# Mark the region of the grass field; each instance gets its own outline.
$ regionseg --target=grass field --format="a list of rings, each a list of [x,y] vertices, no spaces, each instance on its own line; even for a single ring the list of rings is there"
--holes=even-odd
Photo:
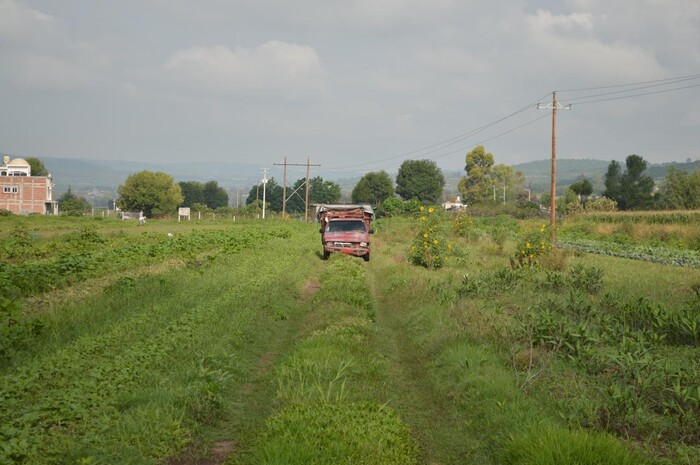
[[[503,218],[449,218],[425,213],[416,217],[376,221],[371,263],[339,255],[322,261],[317,226],[290,221],[188,222],[151,221],[145,226],[113,220],[30,217],[0,217],[0,291],[0,464],[294,464],[654,464],[700,464],[700,273],[697,269],[548,247],[541,224]],[[561,235],[593,234],[602,220],[579,220]]]

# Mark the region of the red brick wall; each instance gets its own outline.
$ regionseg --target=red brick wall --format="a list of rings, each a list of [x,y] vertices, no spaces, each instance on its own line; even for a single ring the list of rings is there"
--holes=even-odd
[[[51,182],[48,177],[2,176],[0,179],[0,209],[5,209],[17,214],[23,214],[34,213],[47,214],[46,203],[49,199],[49,183]],[[5,192],[6,188],[12,189],[16,188],[18,192]]]

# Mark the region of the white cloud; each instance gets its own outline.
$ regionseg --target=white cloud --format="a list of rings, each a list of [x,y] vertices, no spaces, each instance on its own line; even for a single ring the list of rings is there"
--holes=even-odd
[[[64,90],[82,88],[95,84],[111,66],[110,60],[94,44],[72,40],[62,27],[61,23],[51,16],[11,0],[1,0],[0,5],[0,44],[4,43],[4,47],[0,48],[0,59],[3,65],[0,70],[0,77],[4,76],[22,87]]]
[[[254,48],[246,48],[238,47],[233,50],[223,46],[205,47],[194,47],[178,51],[172,54],[165,65],[166,70],[173,73],[182,82],[195,89],[209,93],[237,96],[245,96],[282,98],[294,101],[311,97],[325,92],[326,85],[325,81],[326,75],[318,55],[312,47],[278,41],[269,41]]]
[[[601,82],[637,81],[641,75],[648,79],[664,76],[664,71],[658,62],[653,50],[639,45],[628,43],[621,38],[609,41],[595,33],[596,25],[595,17],[588,13],[574,13],[567,15],[555,15],[539,9],[536,14],[527,16],[527,32],[530,42],[537,54],[547,62],[552,63],[552,71],[563,76],[588,77],[589,80]]]
[[[540,28],[544,30],[574,31],[581,30],[588,32],[593,29],[593,16],[589,13],[572,13],[568,15],[555,15],[548,11],[541,10],[537,10],[536,14],[527,18],[531,28]]]

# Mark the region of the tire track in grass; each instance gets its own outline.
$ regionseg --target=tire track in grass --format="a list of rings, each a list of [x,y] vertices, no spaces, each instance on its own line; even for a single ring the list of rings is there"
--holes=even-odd
[[[360,261],[341,255],[332,257],[321,277],[320,289],[314,298],[303,328],[303,335],[275,371],[277,411],[267,419],[252,448],[242,452],[234,463],[277,464],[395,464],[408,465],[416,463],[417,448],[408,428],[386,403],[386,372],[383,357],[368,345],[374,331],[374,304],[368,289],[365,269]]]
[[[411,284],[415,276],[399,270],[393,258],[383,256],[370,267],[370,280],[377,303],[377,336],[373,342],[379,351],[389,357],[390,389],[394,394],[391,403],[411,427],[421,445],[421,463],[434,465],[471,463],[478,464],[491,463],[482,453],[484,446],[478,439],[469,435],[465,427],[466,418],[455,408],[454,397],[459,393],[451,393],[447,396],[435,389],[434,381],[427,369],[433,362],[422,347],[417,344],[413,336],[421,325],[415,306],[434,305],[434,302],[423,302],[419,299],[406,298],[399,295],[416,288]]]

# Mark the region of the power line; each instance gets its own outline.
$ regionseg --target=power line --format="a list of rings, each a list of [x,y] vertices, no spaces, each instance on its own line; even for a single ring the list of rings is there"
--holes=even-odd
[[[574,101],[610,95],[614,95],[628,92],[632,92],[636,91],[650,88],[670,85],[697,79],[700,79],[700,74],[698,77],[682,79],[671,82],[659,83],[650,85],[634,87],[633,88],[610,92],[595,94],[587,95],[579,97],[575,97],[567,99],[568,102],[574,102]],[[682,87],[677,89],[687,88],[686,87]]]
[[[428,154],[436,152],[453,145],[469,137],[477,134],[493,126],[529,109],[540,100],[549,94],[549,93],[540,97],[517,110],[503,117],[479,127],[462,134],[424,147],[397,155],[377,160],[338,167],[335,170],[341,170],[374,164],[407,157],[407,156],[422,152],[429,149],[436,149],[426,153]]]
[[[556,92],[573,92],[606,89],[620,87],[625,87],[648,84],[671,81],[680,80],[693,79],[700,78],[700,74],[690,74],[692,75],[687,75],[668,78],[655,80],[637,82],[622,84],[601,86],[595,87],[573,89],[569,89],[559,90]]]
[[[650,95],[665,93],[687,89],[689,88],[700,87],[700,83],[692,85],[670,89],[661,90],[652,92],[641,93],[623,96],[617,97],[612,97],[603,99],[593,100],[576,103],[577,106],[586,104],[617,100],[636,97]]]

